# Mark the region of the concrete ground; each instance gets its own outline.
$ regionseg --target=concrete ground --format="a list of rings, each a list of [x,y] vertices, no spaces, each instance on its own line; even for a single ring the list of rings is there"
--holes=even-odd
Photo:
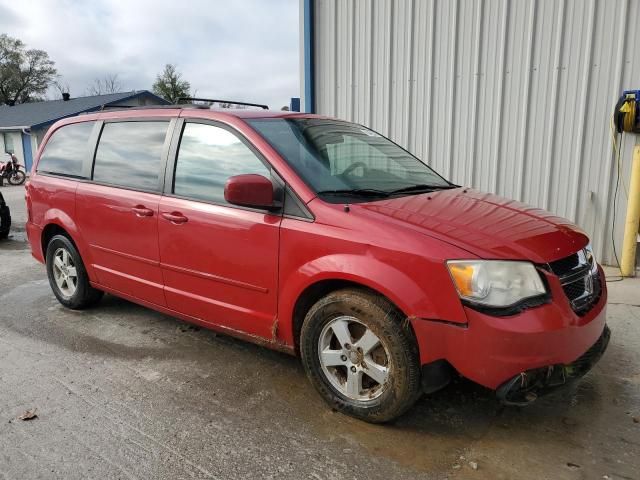
[[[640,479],[640,280],[610,283],[609,323],[613,338],[605,357],[577,387],[542,399],[527,408],[501,408],[490,392],[461,380],[435,395],[423,398],[410,412],[392,425],[373,426],[330,411],[310,386],[297,359],[207,331],[108,295],[93,310],[78,313],[61,308],[50,291],[43,267],[31,258],[24,236],[23,189],[14,187],[1,189],[15,213],[16,229],[11,239],[0,244],[0,479],[148,479],[210,478],[371,479]],[[36,408],[38,417],[30,421],[18,420],[19,415]]]

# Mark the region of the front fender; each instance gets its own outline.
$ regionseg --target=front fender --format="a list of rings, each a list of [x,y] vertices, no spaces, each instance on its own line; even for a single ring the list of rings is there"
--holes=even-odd
[[[279,325],[279,336],[282,341],[293,344],[294,340],[293,323],[293,315],[296,302],[307,288],[319,282],[330,280],[344,280],[367,287],[385,296],[410,318],[439,319],[455,322],[466,323],[466,316],[458,299],[451,305],[443,307],[442,296],[427,287],[434,282],[426,282],[423,286],[398,269],[371,256],[350,254],[334,254],[315,259],[304,264],[286,278],[282,278],[279,303],[279,318],[288,320]],[[431,299],[438,299],[437,303]]]

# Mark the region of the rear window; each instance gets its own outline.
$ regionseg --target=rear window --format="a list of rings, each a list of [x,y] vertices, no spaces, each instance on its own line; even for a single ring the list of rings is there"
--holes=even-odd
[[[160,179],[162,159],[162,152],[169,123],[163,120],[153,122],[131,122],[105,123],[100,138],[96,154],[92,179],[96,182],[144,191],[158,191],[160,187]]]
[[[64,126],[55,131],[45,146],[44,150],[40,158],[37,169],[38,172],[51,173],[69,176],[79,177],[83,176],[83,162],[87,158],[89,138],[95,122],[84,122]]]

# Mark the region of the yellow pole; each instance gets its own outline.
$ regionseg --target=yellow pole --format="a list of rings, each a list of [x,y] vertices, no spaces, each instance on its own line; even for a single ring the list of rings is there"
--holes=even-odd
[[[621,274],[626,277],[630,277],[635,276],[636,252],[637,235],[639,230],[640,220],[640,145],[636,145],[634,149],[629,195],[626,216],[621,265]]]

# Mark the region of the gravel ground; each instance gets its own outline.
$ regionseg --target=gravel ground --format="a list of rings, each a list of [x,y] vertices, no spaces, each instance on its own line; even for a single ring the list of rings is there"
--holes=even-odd
[[[502,408],[490,392],[461,379],[435,395],[423,398],[409,413],[391,425],[373,426],[333,412],[315,395],[297,359],[201,329],[108,295],[98,307],[81,313],[65,310],[56,301],[49,288],[43,267],[31,258],[24,236],[23,189],[6,187],[1,190],[13,210],[16,229],[10,240],[0,243],[0,479],[177,479],[181,478],[400,479],[640,479],[640,280],[610,283],[609,323],[613,332],[610,347],[599,365],[577,386],[541,400],[526,408]],[[17,418],[30,409],[37,409],[37,418],[26,422]]]

